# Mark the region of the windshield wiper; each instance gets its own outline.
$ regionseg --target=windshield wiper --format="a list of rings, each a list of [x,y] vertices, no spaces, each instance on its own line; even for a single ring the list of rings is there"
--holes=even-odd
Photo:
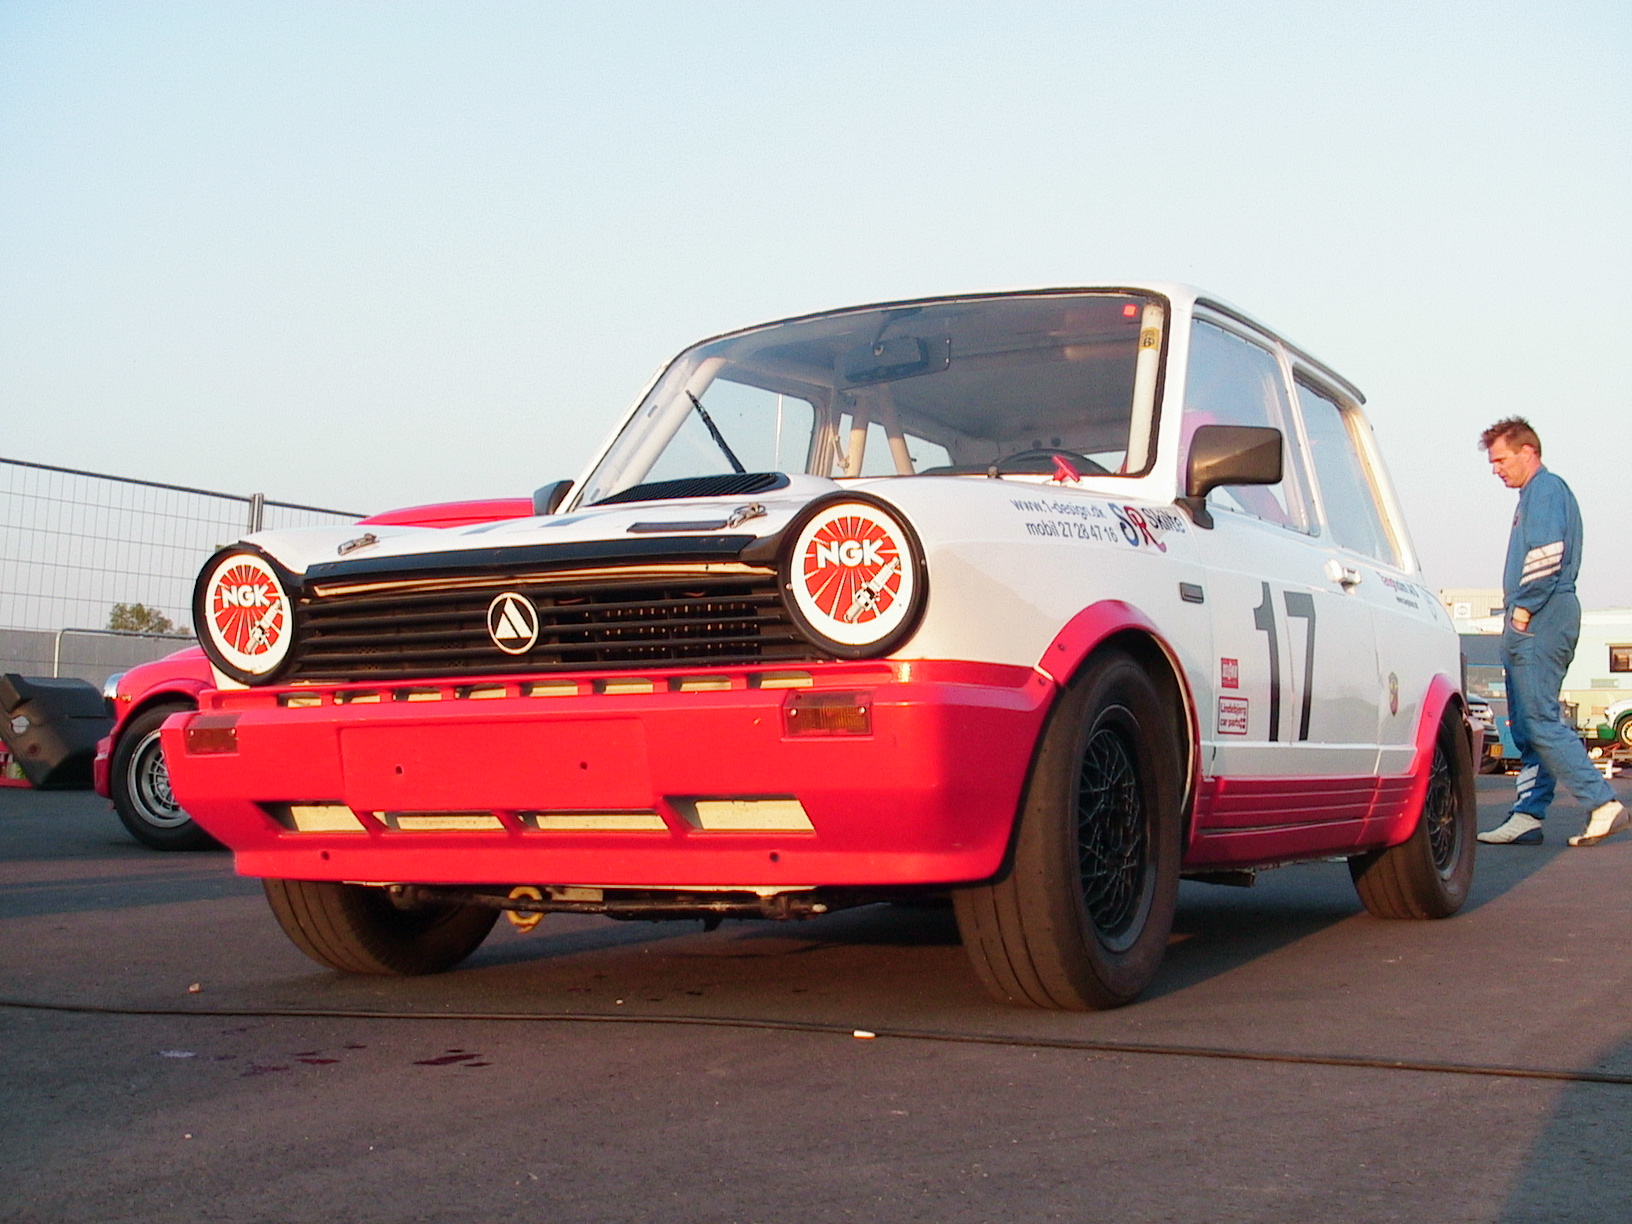
[[[747,471],[729,446],[723,435],[711,418],[697,396],[688,389],[686,393],[710,434],[730,464],[735,473],[742,474]]]

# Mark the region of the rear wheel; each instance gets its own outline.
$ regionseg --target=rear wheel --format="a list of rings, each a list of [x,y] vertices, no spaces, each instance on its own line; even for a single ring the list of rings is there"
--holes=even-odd
[[[1010,865],[996,882],[955,891],[954,904],[963,943],[982,982],[993,996],[1018,1005],[1085,1010],[1117,1007],[1135,999],[1157,973],[1170,934],[1178,885],[1180,853],[1180,753],[1169,708],[1147,672],[1127,654],[1109,651],[1090,662],[1063,693],[1045,731],[1023,800]]]
[[[1450,917],[1464,905],[1473,876],[1476,850],[1476,801],[1470,747],[1454,710],[1448,710],[1436,738],[1422,811],[1412,837],[1398,846],[1349,858],[1349,868],[1359,897],[1370,913],[1380,918],[1417,919]]]
[[[196,708],[189,702],[171,702],[152,707],[135,716],[122,730],[110,763],[110,797],[119,819],[132,836],[149,847],[162,850],[193,850],[219,845],[177,803],[172,792],[160,738],[162,722],[175,713]]]
[[[1617,740],[1622,746],[1632,748],[1632,713],[1628,713],[1620,718],[1615,725],[1615,735]]]
[[[353,973],[387,975],[421,975],[444,971],[464,960],[482,943],[496,921],[498,910],[482,906],[451,904],[399,905],[384,888],[335,882],[268,879],[262,881],[270,906],[287,935],[309,957],[327,967]]]

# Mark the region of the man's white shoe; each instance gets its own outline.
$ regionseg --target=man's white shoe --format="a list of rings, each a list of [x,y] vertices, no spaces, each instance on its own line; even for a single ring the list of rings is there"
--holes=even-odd
[[[1632,827],[1632,814],[1618,801],[1612,800],[1591,811],[1588,823],[1582,834],[1569,838],[1569,845],[1579,847],[1587,847],[1595,845],[1606,838]]]
[[[1541,820],[1524,813],[1514,811],[1503,824],[1493,829],[1476,834],[1478,842],[1489,844],[1509,844],[1530,845],[1541,844],[1544,837]]]

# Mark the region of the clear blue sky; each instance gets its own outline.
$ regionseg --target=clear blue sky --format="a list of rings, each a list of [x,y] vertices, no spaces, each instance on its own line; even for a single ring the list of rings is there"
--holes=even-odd
[[[1632,4],[1606,3],[792,3],[64,3],[0,0],[0,455],[367,511],[414,502],[526,492],[577,469],[655,367],[692,338],[794,312],[941,291],[1157,277],[1197,282],[1279,327],[1362,386],[1433,585],[1496,585],[1513,496],[1489,476],[1473,441],[1491,419],[1520,410],[1541,428],[1548,462],[1576,488],[1587,518],[1586,606],[1632,605],[1632,406],[1626,366],[1632,343]]]

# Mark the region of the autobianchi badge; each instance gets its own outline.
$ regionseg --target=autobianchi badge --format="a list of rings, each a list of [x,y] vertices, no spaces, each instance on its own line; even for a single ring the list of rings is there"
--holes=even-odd
[[[287,596],[272,565],[260,555],[245,552],[231,554],[219,562],[206,587],[206,627],[214,644],[226,662],[251,675],[262,675],[273,671],[282,662],[290,646],[290,610]]]
[[[512,655],[523,655],[537,643],[539,632],[539,617],[535,606],[528,598],[516,592],[505,592],[495,597],[490,603],[487,614],[487,624],[490,637],[499,650]]]
[[[816,513],[804,526],[795,543],[790,574],[791,593],[801,615],[821,635],[844,645],[859,646],[881,641],[899,628],[911,612],[917,577],[906,532],[885,509],[870,502],[839,502]]]

